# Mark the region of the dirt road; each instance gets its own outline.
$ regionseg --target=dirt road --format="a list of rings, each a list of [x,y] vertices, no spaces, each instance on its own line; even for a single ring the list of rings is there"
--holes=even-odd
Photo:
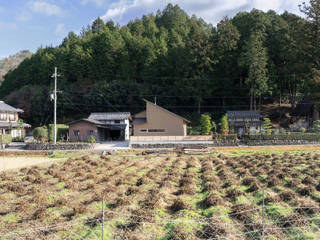
[[[25,167],[40,164],[46,164],[51,163],[55,161],[59,161],[64,159],[56,159],[50,158],[46,156],[29,156],[31,157],[25,156],[16,156],[18,157],[12,156],[0,156],[0,171],[9,170]]]

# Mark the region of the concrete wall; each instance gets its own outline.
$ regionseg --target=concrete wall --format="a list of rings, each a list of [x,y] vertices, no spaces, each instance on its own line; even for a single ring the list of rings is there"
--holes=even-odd
[[[212,141],[212,136],[131,136],[130,139],[131,142],[153,142],[170,141]]]
[[[186,136],[187,132],[186,122],[181,118],[151,103],[147,102],[146,113],[147,123],[134,124],[134,136]],[[147,130],[152,129],[163,129],[165,132],[142,132],[143,129]]]
[[[99,142],[98,131],[98,130],[96,126],[87,122],[81,121],[80,121],[69,126],[69,141],[87,141],[90,136],[89,134],[88,134],[91,129],[93,131],[93,135],[97,142],[98,140]],[[76,136],[74,135],[74,131],[78,131],[77,130],[79,131],[79,136]]]

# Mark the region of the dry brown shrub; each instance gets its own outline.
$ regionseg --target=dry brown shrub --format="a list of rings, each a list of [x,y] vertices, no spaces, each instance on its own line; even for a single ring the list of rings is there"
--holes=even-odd
[[[7,185],[7,188],[8,190],[13,192],[19,195],[24,195],[26,193],[25,189],[21,184],[9,182]]]
[[[27,175],[40,176],[40,173],[38,169],[40,169],[36,166],[35,166],[31,168],[30,168],[28,172],[27,171]]]
[[[186,231],[185,226],[182,225],[184,224],[178,224],[178,225],[174,227],[174,229],[170,231],[170,239],[173,240],[194,240],[198,239],[194,236],[194,234],[188,231]]]
[[[192,206],[184,199],[182,198],[179,198],[175,199],[173,203],[170,207],[170,211],[171,210],[175,212],[186,209],[192,210]]]
[[[190,169],[187,169],[185,172],[184,176],[187,177],[195,178],[198,177],[198,173],[194,170]]]
[[[83,155],[81,159],[85,161],[91,160],[89,159],[91,158],[87,155],[84,156]]]
[[[152,182],[152,180],[146,176],[143,176],[137,180],[136,186],[140,186],[144,184],[148,184]]]
[[[298,190],[298,193],[303,196],[311,196],[311,195],[315,190],[315,188],[311,186],[306,186],[308,187],[304,187]]]
[[[252,183],[250,187],[247,191],[250,192],[254,192],[260,189],[261,189],[261,185],[257,182],[253,182],[255,183]]]
[[[302,181],[303,184],[314,184],[315,182],[313,178],[309,176],[306,176]]]
[[[165,204],[165,199],[166,197],[164,193],[159,193],[157,189],[155,190],[150,192],[150,196],[149,197],[145,203],[145,207],[149,209],[154,209],[156,208],[163,209]]]
[[[265,199],[264,200],[265,204],[272,203],[277,203],[281,201],[280,197],[277,195],[267,195]]]
[[[280,224],[282,228],[300,227],[310,226],[309,225],[309,221],[299,214],[295,213],[291,214],[291,215],[281,218],[281,220]]]
[[[296,197],[295,193],[291,191],[284,191],[280,192],[279,196],[282,201],[287,202],[288,202],[295,199]]]
[[[209,220],[211,221],[210,222],[206,223],[201,232],[198,233],[199,236],[205,239],[218,239],[221,237],[227,237],[228,229],[228,225],[226,224],[218,218],[217,219],[213,218]]]
[[[167,180],[163,180],[160,184],[160,188],[171,188],[172,187],[172,183],[171,182]]]
[[[118,196],[114,201],[113,205],[114,207],[118,207],[128,205],[130,204],[130,199],[126,196]]]
[[[188,185],[193,184],[195,183],[195,179],[194,179],[191,177],[183,177],[180,181],[180,186],[184,186]]]
[[[235,218],[246,223],[252,222],[251,221],[251,216],[257,211],[256,207],[252,205],[242,204],[232,205],[232,211],[230,215],[234,218]]]
[[[285,186],[291,188],[298,186],[300,184],[301,184],[300,180],[298,178],[294,178],[294,179],[289,180]]]
[[[203,201],[202,204],[206,207],[208,208],[213,206],[222,205],[223,203],[223,201],[221,197],[214,193],[209,194]]]
[[[32,218],[32,219],[36,220],[44,218],[48,216],[48,213],[46,208],[44,207],[40,207],[33,213]]]
[[[79,184],[79,183],[72,180],[68,180],[67,182],[66,180],[65,187],[66,188],[78,191],[80,189]]]
[[[301,214],[303,215],[308,214],[316,214],[320,213],[320,209],[318,204],[314,203],[311,199],[302,199],[298,201],[298,208],[296,208],[296,211]]]
[[[68,201],[66,197],[64,196],[63,196],[59,197],[59,198],[55,200],[54,205],[56,207],[66,206]]]
[[[174,182],[178,183],[176,182],[179,182],[179,178],[180,180],[179,176],[175,175],[169,175],[163,180],[165,181]]]
[[[141,191],[141,189],[139,187],[135,186],[132,186],[128,188],[125,194],[128,196],[142,192]]]
[[[256,179],[252,177],[246,177],[248,178],[244,178],[242,181],[242,184],[245,186],[249,186],[253,183],[256,182]]]
[[[137,232],[132,231],[127,229],[127,230],[121,232],[120,237],[116,239],[123,240],[148,240],[151,238],[148,235],[139,231]]]
[[[183,185],[179,191],[179,194],[181,194],[194,195],[196,192],[197,188],[195,184],[189,184],[187,185]]]
[[[219,184],[215,182],[210,182],[212,183],[209,183],[205,185],[204,184],[203,191],[206,191],[219,190],[220,188]]]
[[[227,197],[229,198],[233,201],[235,201],[237,197],[244,195],[244,192],[240,190],[236,189],[231,189],[227,191]]]
[[[87,206],[84,204],[81,203],[73,207],[74,216],[75,215],[83,214],[87,212]]]
[[[268,187],[273,187],[281,185],[282,183],[280,179],[274,176],[270,176],[272,177],[269,177],[266,179]]]
[[[29,211],[31,207],[30,203],[27,201],[23,199],[22,200],[18,200],[20,201],[16,203],[15,210],[17,212],[22,212],[26,213],[29,212]]]
[[[155,220],[155,215],[153,210],[152,209],[148,209],[142,208],[143,209],[138,209],[134,210],[131,212],[132,214],[130,218],[131,222],[134,226],[136,226],[142,223],[148,222],[149,223],[153,223]]]

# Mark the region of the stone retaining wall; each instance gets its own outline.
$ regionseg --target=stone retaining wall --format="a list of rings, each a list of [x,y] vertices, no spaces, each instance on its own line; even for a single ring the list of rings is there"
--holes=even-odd
[[[83,143],[75,144],[69,143],[71,144],[41,144],[31,143],[26,145],[26,149],[29,150],[89,150],[94,148],[94,146],[93,144]]]
[[[312,144],[316,145],[320,144],[320,142],[315,141],[301,140],[245,140],[247,141],[243,141],[243,144],[250,146],[262,146],[279,145],[308,145]]]
[[[133,143],[131,143],[131,147],[134,148],[141,148],[145,149],[154,148],[181,148],[191,146],[198,146],[213,147],[234,146],[238,146],[239,141],[213,141],[209,142],[205,142],[207,143],[199,142],[201,143],[193,142],[194,143],[190,142],[183,143],[179,142],[175,143],[174,142],[168,143],[146,143],[148,142],[141,143],[137,142]]]

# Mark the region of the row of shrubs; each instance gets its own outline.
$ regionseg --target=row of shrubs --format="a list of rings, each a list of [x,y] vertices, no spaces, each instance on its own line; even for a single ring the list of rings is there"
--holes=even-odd
[[[213,140],[220,141],[233,141],[238,140],[238,136],[235,134],[230,134],[226,135],[222,134],[214,134],[213,136]]]
[[[38,140],[44,141],[47,140],[51,142],[53,141],[54,135],[54,125],[52,124],[47,125],[49,126],[43,126],[35,128],[33,132],[33,137]],[[58,124],[56,125],[57,129],[57,140],[60,141],[64,140],[64,139],[67,135],[69,127],[66,125],[62,124]]]

